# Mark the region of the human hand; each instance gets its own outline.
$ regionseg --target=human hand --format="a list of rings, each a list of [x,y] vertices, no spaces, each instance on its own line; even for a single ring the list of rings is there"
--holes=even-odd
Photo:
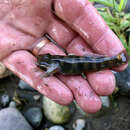
[[[40,38],[46,33],[48,33],[59,44],[69,52],[78,55],[85,55],[94,52],[98,54],[104,54],[109,56],[116,55],[125,49],[124,48],[118,39],[101,18],[97,13],[94,7],[86,0],[69,0],[71,1],[63,0],[24,0],[20,1],[16,0],[12,1],[8,0],[1,0],[0,9],[0,28],[1,32],[0,37],[0,59],[7,67],[33,87],[41,93],[46,96],[50,98],[60,104],[66,105],[70,103],[74,98],[82,109],[87,112],[92,113],[97,112],[101,107],[100,95],[107,95],[111,94],[114,90],[115,86],[115,80],[114,76],[110,70],[105,70],[97,72],[91,73],[86,74],[88,80],[87,81],[80,76],[64,76],[60,75],[58,78],[53,76],[46,78],[41,78],[41,75],[45,72],[41,71],[35,71],[36,65],[36,58],[29,51],[33,51],[36,45],[36,41]],[[53,54],[64,55],[64,52],[58,48],[53,44],[50,43],[45,45],[39,52],[41,54],[49,53]],[[127,65],[122,66],[114,69],[122,71],[124,69]]]

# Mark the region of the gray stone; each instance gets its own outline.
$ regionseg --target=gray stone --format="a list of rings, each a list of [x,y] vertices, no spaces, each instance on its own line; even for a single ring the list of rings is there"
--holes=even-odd
[[[86,125],[86,121],[83,119],[77,119],[73,124],[73,126],[74,130],[83,130],[84,129]]]
[[[75,110],[75,109],[74,105],[69,106],[65,106],[61,105],[58,104],[46,97],[44,97],[43,100],[43,106],[44,114],[48,120],[52,122],[52,123],[59,124],[63,124],[69,121],[71,116]]]
[[[22,80],[20,80],[18,84],[19,88],[23,90],[34,91],[36,90],[33,88],[25,82]]]
[[[116,84],[119,89],[119,93],[122,95],[128,95],[129,97],[130,93],[130,67],[127,68],[127,69],[122,72],[119,72],[115,73],[116,80]]]
[[[31,127],[22,115],[17,109],[13,108],[5,108],[7,109],[2,109],[0,112],[0,130],[33,130]]]
[[[102,102],[102,107],[106,108],[110,108],[110,101],[109,96],[100,96],[100,98]]]
[[[16,103],[13,101],[12,100],[9,104],[9,107],[16,108]]]
[[[10,102],[10,98],[8,94],[3,94],[1,97],[0,102],[2,106],[2,107],[6,107],[9,103]]]
[[[25,118],[29,121],[32,126],[36,128],[40,126],[41,122],[42,122],[43,116],[41,109],[42,108],[37,107],[33,107],[31,108],[30,108],[25,112],[24,113]]]
[[[56,125],[57,126],[53,126],[48,129],[49,130],[65,130],[62,126]]]

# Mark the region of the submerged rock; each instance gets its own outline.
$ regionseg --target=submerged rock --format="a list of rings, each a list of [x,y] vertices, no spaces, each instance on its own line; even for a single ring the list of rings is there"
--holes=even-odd
[[[25,118],[29,121],[32,126],[36,128],[40,126],[43,118],[43,114],[42,113],[41,108],[37,107],[34,107],[30,108],[25,112],[24,113]]]
[[[58,104],[46,97],[44,97],[43,100],[43,106],[44,114],[48,120],[52,122],[53,123],[57,124],[61,124],[65,123],[69,121],[71,116],[75,110],[74,105],[69,106],[65,106],[61,105]]]
[[[116,78],[116,84],[119,89],[119,93],[122,95],[130,95],[130,67],[126,67],[128,68],[122,72],[120,72],[114,73]]]
[[[32,128],[22,115],[17,109],[13,108],[5,108],[7,109],[2,109],[0,112],[0,130],[33,130]]]

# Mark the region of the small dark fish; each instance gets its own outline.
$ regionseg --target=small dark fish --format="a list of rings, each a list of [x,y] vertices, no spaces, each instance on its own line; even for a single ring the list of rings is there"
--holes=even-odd
[[[47,69],[47,70],[44,75],[44,77],[50,76],[51,75],[57,72],[66,75],[71,75],[80,74],[84,72],[92,72],[101,70],[105,69],[119,66],[128,62],[128,56],[126,52],[123,52],[119,54],[120,55],[110,57],[102,56],[79,56],[71,55],[67,56],[53,55],[48,54],[40,55],[37,58],[37,66],[41,68],[42,69]]]

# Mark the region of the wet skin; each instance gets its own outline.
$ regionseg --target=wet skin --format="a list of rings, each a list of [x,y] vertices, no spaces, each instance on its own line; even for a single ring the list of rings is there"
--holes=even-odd
[[[35,71],[37,66],[36,65],[37,60],[36,56],[40,54],[44,54],[48,53],[52,55],[65,55],[65,53],[50,42],[44,46],[38,54],[32,54],[33,49],[37,43],[36,41],[42,37],[47,32],[55,41],[69,52],[80,56],[92,53],[110,56],[115,56],[125,50],[122,44],[112,31],[108,27],[96,11],[92,4],[91,4],[86,0],[21,0],[0,0],[0,59],[5,65],[8,68],[42,94],[49,97],[51,99],[60,104],[67,105],[71,103],[75,99],[76,101],[84,111],[91,113],[97,112],[101,108],[101,104],[100,95],[107,95],[111,94],[114,90],[115,86],[115,78],[111,71],[108,69],[98,72],[86,73],[87,78],[88,82],[80,76],[67,76],[59,75],[58,77],[52,76],[45,78],[41,78],[45,71]],[[124,70],[128,66],[125,64],[113,69],[120,71]]]

